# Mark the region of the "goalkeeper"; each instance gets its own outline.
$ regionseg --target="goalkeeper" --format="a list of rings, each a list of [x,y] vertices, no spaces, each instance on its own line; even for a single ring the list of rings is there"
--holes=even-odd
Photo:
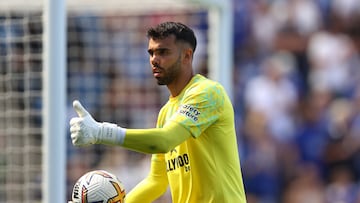
[[[170,93],[169,99],[159,112],[156,128],[148,129],[126,129],[115,124],[95,121],[92,117],[78,101],[74,101],[73,105],[78,116],[70,120],[70,128],[72,143],[76,146],[84,146],[92,144],[100,144],[120,146],[135,151],[152,154],[150,171],[147,177],[128,193],[125,203],[148,203],[154,201],[166,192],[168,185],[170,189],[173,203],[245,203],[246,201],[238,153],[234,122],[234,114],[232,105],[223,87],[219,84],[193,72],[192,63],[197,42],[193,31],[184,24],[173,22],[165,22],[151,28],[147,31],[148,43],[148,51],[152,72],[159,85],[166,85]]]

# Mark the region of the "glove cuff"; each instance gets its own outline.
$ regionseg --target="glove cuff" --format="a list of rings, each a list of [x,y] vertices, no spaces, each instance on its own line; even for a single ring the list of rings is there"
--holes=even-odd
[[[102,122],[101,125],[100,132],[97,140],[96,141],[97,144],[116,145],[122,145],[124,141],[126,129],[120,127],[115,124],[106,122]]]

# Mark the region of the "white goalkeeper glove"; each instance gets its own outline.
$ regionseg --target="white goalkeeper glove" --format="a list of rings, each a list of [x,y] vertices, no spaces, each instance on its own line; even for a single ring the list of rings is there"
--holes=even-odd
[[[120,127],[115,124],[105,122],[101,123],[95,121],[91,115],[86,110],[79,101],[75,100],[73,103],[73,107],[79,117],[75,117],[70,120],[70,127],[71,137],[73,145],[78,146],[85,146],[93,144],[121,145],[123,143],[126,129]]]

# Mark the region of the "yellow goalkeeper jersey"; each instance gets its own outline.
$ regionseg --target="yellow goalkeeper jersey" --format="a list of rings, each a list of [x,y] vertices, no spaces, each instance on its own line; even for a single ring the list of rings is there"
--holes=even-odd
[[[210,80],[200,75],[196,75],[177,97],[170,97],[168,101],[161,110],[159,114],[157,125],[160,128],[168,122],[175,122],[181,125],[191,132],[192,137],[169,152],[164,155],[156,154],[153,158],[155,162],[164,161],[166,164],[166,171],[171,192],[173,203],[245,203],[246,201],[241,172],[235,131],[233,107],[223,87],[218,83]]]

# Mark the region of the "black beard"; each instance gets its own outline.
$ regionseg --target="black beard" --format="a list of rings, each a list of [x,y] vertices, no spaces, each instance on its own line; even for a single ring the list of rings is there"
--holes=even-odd
[[[181,57],[180,55],[176,62],[167,69],[164,73],[164,77],[155,78],[157,79],[157,84],[160,85],[167,85],[174,81],[176,79],[180,72],[180,64],[181,62],[180,57]],[[163,71],[166,70],[160,67],[158,67],[161,68]]]

